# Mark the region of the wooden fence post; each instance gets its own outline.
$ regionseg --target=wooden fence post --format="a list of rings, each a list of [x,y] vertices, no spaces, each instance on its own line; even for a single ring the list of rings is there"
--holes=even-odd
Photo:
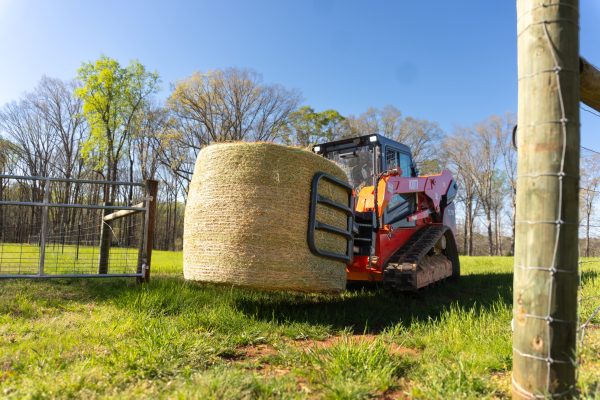
[[[578,204],[579,182],[579,31],[578,0],[517,0],[518,76],[518,162],[513,309],[513,370],[512,385],[514,398],[567,398],[575,395],[578,268]]]
[[[104,218],[107,215],[112,212],[110,210],[104,209],[101,215],[101,226],[99,247],[99,251],[98,274],[107,274],[109,269],[110,251],[111,244],[112,240],[111,231],[112,230],[111,226],[112,222],[110,221],[105,221]],[[110,202],[103,202],[104,206],[110,206],[113,204]]]
[[[600,112],[600,71],[582,57],[580,59],[580,68],[581,76],[580,74],[581,101],[596,111]]]
[[[156,212],[158,188],[158,181],[154,180],[146,180],[146,195],[148,198],[146,205],[147,205],[147,210],[145,214],[145,225],[143,241],[143,253],[139,267],[141,270],[137,271],[143,273],[143,277],[138,278],[138,282],[149,282],[150,278],[151,261],[152,257]],[[141,265],[145,266],[143,269]]]

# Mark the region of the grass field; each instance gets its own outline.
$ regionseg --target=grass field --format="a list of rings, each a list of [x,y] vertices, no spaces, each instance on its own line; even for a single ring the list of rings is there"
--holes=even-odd
[[[97,274],[99,255],[99,247],[87,246],[63,245],[51,243],[46,246],[45,257],[45,274]],[[37,274],[39,269],[40,247],[36,245],[24,244],[0,243],[0,274]],[[136,273],[137,267],[138,249],[133,246],[128,248],[114,246],[110,248],[111,272],[118,274]]]
[[[98,280],[0,281],[0,396],[11,398],[241,398],[311,398],[346,399],[375,397],[388,398],[506,398],[510,396],[512,258],[462,257],[463,277],[457,282],[450,282],[419,295],[395,297],[377,289],[350,290],[338,296],[264,292],[183,282],[180,253],[155,252],[152,283],[140,286],[127,279]],[[583,397],[600,397],[600,329],[589,329],[579,378]],[[587,264],[583,279],[585,296],[600,295],[599,264]],[[600,298],[582,303],[582,316],[590,315]]]

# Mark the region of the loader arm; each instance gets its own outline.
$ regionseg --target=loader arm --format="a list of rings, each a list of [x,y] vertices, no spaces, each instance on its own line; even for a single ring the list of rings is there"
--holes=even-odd
[[[448,204],[448,194],[456,190],[452,185],[456,185],[449,170],[444,170],[438,175],[433,175],[417,177],[402,177],[398,172],[386,173],[382,174],[378,181],[377,186],[368,186],[361,189],[357,196],[356,205],[356,212],[367,212],[376,210],[379,218],[383,216],[384,212],[394,197],[399,194],[405,195],[411,193],[415,193],[419,199],[415,212],[405,218],[410,221],[426,218],[435,213],[442,214],[443,210],[441,206],[444,198]]]

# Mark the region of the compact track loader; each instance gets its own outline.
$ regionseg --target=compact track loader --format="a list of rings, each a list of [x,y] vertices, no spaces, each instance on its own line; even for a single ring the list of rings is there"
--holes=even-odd
[[[383,286],[394,291],[415,291],[448,278],[457,278],[460,274],[460,266],[455,237],[455,208],[453,201],[457,192],[457,185],[451,173],[446,170],[437,175],[419,176],[409,148],[404,145],[380,135],[367,135],[313,146],[313,151],[335,162],[346,172],[350,184],[323,173],[316,174],[312,183],[308,236],[308,244],[313,254],[347,262],[347,282],[382,282]],[[315,233],[318,229],[342,236],[347,240],[347,251],[343,254],[322,250],[315,242]],[[346,213],[348,217],[347,230],[318,222],[316,210],[319,203]],[[323,179],[345,188],[348,194],[348,204],[337,203],[318,193],[318,183]]]

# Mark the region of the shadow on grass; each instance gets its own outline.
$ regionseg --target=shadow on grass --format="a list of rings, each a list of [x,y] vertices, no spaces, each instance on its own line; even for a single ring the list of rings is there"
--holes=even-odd
[[[236,301],[236,307],[249,316],[254,318],[282,323],[299,322],[303,323],[327,325],[340,329],[348,329],[355,333],[376,333],[400,323],[407,326],[414,320],[426,321],[431,318],[436,318],[453,304],[468,309],[474,308],[482,312],[486,312],[499,302],[506,304],[512,304],[512,274],[508,273],[469,274],[456,281],[450,281],[414,294],[394,295],[375,286],[353,288],[341,296],[317,297],[313,298],[300,295],[290,295],[285,299],[280,297],[266,298],[241,298]]]
[[[111,279],[107,280],[73,279],[48,280],[37,282],[16,281],[2,289],[8,289],[7,294],[26,293],[34,299],[44,302],[46,307],[62,308],[64,301],[103,303],[110,302],[118,308],[132,308],[137,293],[147,291],[153,297],[137,309],[142,312],[166,312],[174,314],[186,313],[200,305],[211,308],[227,305],[245,317],[278,324],[299,323],[329,326],[335,329],[347,329],[356,333],[377,333],[389,327],[399,324],[408,325],[415,320],[425,321],[437,317],[453,304],[463,308],[485,312],[499,302],[507,304],[512,303],[512,273],[486,273],[465,275],[456,281],[450,281],[414,294],[395,295],[375,286],[354,287],[340,295],[317,295],[283,292],[269,292],[200,283],[186,283],[180,277],[156,276],[149,285],[137,285],[133,279]]]
[[[581,284],[585,284],[598,278],[600,278],[600,272],[593,270],[587,270],[581,272]]]

